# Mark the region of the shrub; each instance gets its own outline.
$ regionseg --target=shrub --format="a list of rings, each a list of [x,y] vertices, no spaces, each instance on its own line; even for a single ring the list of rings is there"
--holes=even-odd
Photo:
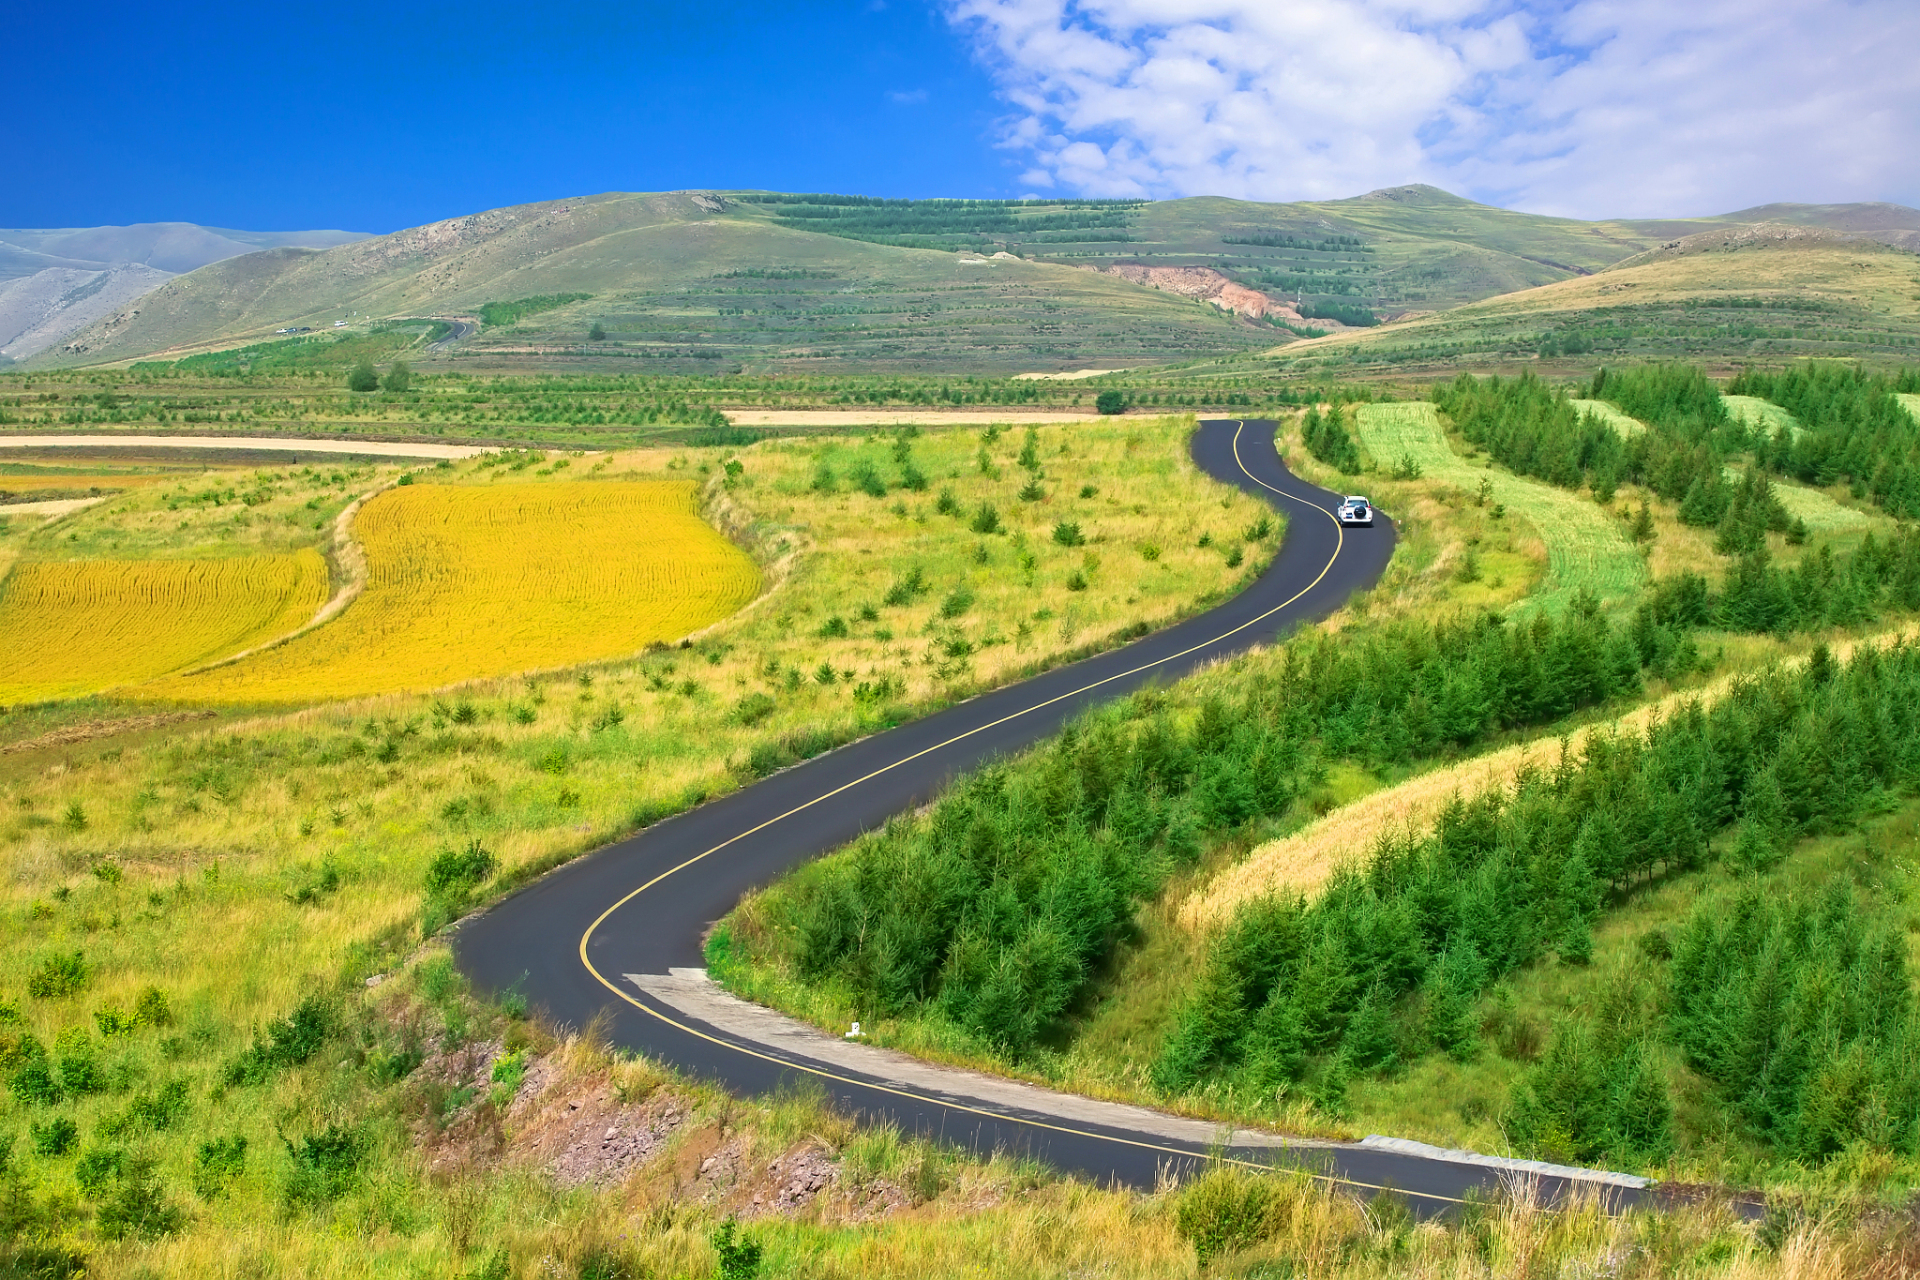
[[[1203,1269],[1219,1256],[1249,1247],[1273,1235],[1281,1224],[1284,1200],[1274,1179],[1238,1169],[1219,1166],[1188,1185],[1181,1194],[1176,1209],[1176,1230],[1194,1247],[1198,1264]]]
[[[76,1145],[78,1137],[78,1125],[70,1118],[62,1116],[52,1119],[43,1125],[36,1122],[30,1125],[33,1149],[37,1155],[50,1158],[63,1156]]]
[[[737,1223],[729,1218],[713,1231],[711,1241],[719,1259],[719,1280],[754,1280],[759,1274],[762,1261],[763,1247],[759,1242],[737,1236]]]
[[[777,701],[765,692],[755,692],[740,699],[735,705],[733,717],[737,723],[746,726],[753,726],[765,720],[777,710]]]
[[[970,526],[973,533],[987,535],[1001,532],[1002,526],[997,509],[990,503],[982,502],[977,509]]]
[[[936,510],[939,514],[957,517],[963,514],[962,506],[951,488],[943,487],[936,501]]]
[[[964,585],[955,588],[942,602],[940,612],[941,618],[952,619],[962,616],[971,608],[975,600],[973,592]]]
[[[68,1027],[57,1037],[54,1048],[55,1059],[61,1091],[66,1094],[83,1094],[102,1090],[105,1086],[105,1079],[95,1054],[93,1042],[84,1027]]]
[[[425,876],[425,889],[434,898],[448,898],[462,895],[477,887],[491,876],[497,867],[497,857],[484,849],[476,838],[463,850],[442,850],[431,862]]]
[[[883,498],[887,492],[887,486],[871,459],[862,458],[856,462],[848,478],[856,488],[872,497]]]
[[[1018,493],[1018,498],[1024,502],[1033,503],[1042,500],[1046,495],[1038,479],[1034,478],[1029,480]]]
[[[228,1137],[209,1140],[200,1144],[196,1153],[192,1181],[195,1192],[203,1201],[217,1198],[244,1170],[247,1141],[245,1136],[233,1135]]]
[[[370,358],[363,357],[350,371],[347,382],[349,389],[356,392],[371,392],[379,389],[379,375]]]
[[[1103,415],[1117,415],[1123,413],[1126,407],[1125,394],[1118,390],[1110,389],[1100,392],[1095,401],[1096,412]]]
[[[82,1154],[76,1163],[74,1177],[83,1195],[91,1199],[98,1199],[114,1179],[120,1175],[127,1165],[128,1153],[122,1148],[115,1146],[92,1146]]]
[[[57,1000],[62,996],[69,996],[85,987],[93,973],[81,952],[55,952],[27,977],[27,994],[38,1000]]]
[[[117,1192],[103,1204],[96,1215],[96,1226],[110,1241],[128,1238],[156,1239],[179,1230],[185,1223],[184,1212],[168,1199],[156,1176],[151,1157],[129,1160],[119,1175]]]
[[[304,999],[286,1019],[269,1022],[260,1037],[228,1065],[223,1078],[228,1086],[261,1084],[274,1070],[302,1064],[314,1056],[335,1031],[335,1022],[332,1009],[322,996],[315,994]]]
[[[365,1139],[357,1129],[331,1123],[326,1129],[296,1142],[283,1136],[282,1140],[292,1166],[283,1188],[283,1198],[289,1207],[318,1207],[337,1199],[351,1189],[358,1180],[366,1149]]]
[[[1081,527],[1077,522],[1062,521],[1055,524],[1052,533],[1052,541],[1064,547],[1076,547],[1084,545],[1085,539]]]
[[[389,393],[404,393],[410,388],[411,372],[406,362],[396,360],[381,382],[382,389]]]
[[[909,604],[928,590],[923,571],[917,566],[913,566],[904,577],[897,580],[891,585],[883,598],[883,604],[890,607],[899,607]]]
[[[26,1105],[56,1105],[61,1101],[63,1094],[51,1063],[45,1056],[45,1052],[37,1043],[32,1042],[36,1055],[17,1066],[10,1077],[9,1086],[16,1098]]]

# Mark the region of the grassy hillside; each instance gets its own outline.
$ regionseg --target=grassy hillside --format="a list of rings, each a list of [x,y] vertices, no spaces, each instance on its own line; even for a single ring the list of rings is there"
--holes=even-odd
[[[1778,228],[1726,228],[1697,234],[1635,256],[1596,274],[1513,293],[1399,323],[1291,345],[1271,352],[1271,365],[1292,374],[1369,372],[1415,378],[1462,368],[1536,367],[1544,374],[1592,368],[1595,363],[1657,359],[1702,359],[1713,363],[1776,362],[1803,356],[1848,357],[1883,363],[1911,361],[1920,350],[1920,256],[1891,247],[1822,231]]]
[[[40,363],[90,364],[239,345],[288,329],[421,316],[480,318],[483,306],[539,295],[588,295],[506,325],[492,324],[435,354],[469,367],[618,368],[658,373],[847,370],[1010,372],[1113,363],[1122,367],[1236,355],[1272,346],[1275,330],[1230,317],[1208,304],[1122,281],[1098,269],[1123,263],[1211,272],[1317,315],[1348,322],[1448,308],[1591,275],[1684,234],[1736,225],[1725,219],[1588,223],[1491,208],[1420,185],[1335,201],[1273,205],[1208,197],[1164,202],[877,201],[856,197],[732,193],[608,194],[494,210],[320,251],[279,246],[209,266],[171,282],[80,333]],[[1903,222],[1878,206],[1795,207],[1794,218],[1809,226]]]
[[[737,371],[742,365],[807,368],[827,361],[908,368],[1047,367],[1095,355],[1137,362],[1252,348],[1272,340],[1211,307],[1058,266],[873,244],[779,226],[770,216],[707,197],[612,195],[493,211],[320,252],[275,250],[221,263],[170,283],[120,315],[78,336],[60,358],[88,363],[268,336],[283,327],[329,328],[336,320],[423,314],[476,317],[484,303],[541,294],[592,295],[511,326],[487,327],[456,351],[464,359],[551,366],[589,357],[642,372]],[[608,340],[589,344],[589,329],[598,320]]]

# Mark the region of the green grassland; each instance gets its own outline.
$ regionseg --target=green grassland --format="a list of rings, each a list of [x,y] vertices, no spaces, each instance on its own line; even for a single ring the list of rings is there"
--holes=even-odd
[[[1571,402],[1577,410],[1598,416],[1624,438],[1646,431],[1645,424],[1627,415],[1607,401],[1574,398]]]
[[[1503,371],[1532,367],[1549,377],[1609,362],[1679,359],[1704,360],[1725,368],[1735,362],[1773,363],[1802,357],[1843,357],[1890,364],[1914,360],[1920,341],[1920,258],[1900,249],[1813,232],[1771,236],[1702,233],[1595,273],[1388,325],[1282,347],[1268,357],[1276,367],[1297,375],[1426,378],[1463,367]],[[1240,360],[1222,366],[1239,372]]]
[[[1796,437],[1805,430],[1787,410],[1759,397],[1723,394],[1723,399],[1734,418],[1762,428],[1770,437],[1783,426]]]
[[[465,367],[605,371],[636,366],[658,373],[868,370],[1006,373],[1111,362],[1122,367],[1234,356],[1274,345],[1275,329],[1234,319],[1203,303],[1072,268],[1121,264],[1206,268],[1309,310],[1334,304],[1390,316],[1437,311],[1591,276],[1680,235],[1733,227],[1731,220],[1589,223],[1514,213],[1413,185],[1335,201],[1274,205],[1210,198],[1157,202],[876,201],[753,193],[609,194],[500,209],[324,250],[276,249],[223,261],[177,279],[29,365],[99,364],[252,345],[283,329],[427,316],[490,319],[475,336],[434,354]],[[1612,348],[1653,334],[1648,321],[1609,316],[1524,335],[1529,350]],[[1724,348],[1732,331],[1814,328],[1874,340],[1873,326],[1799,308],[1790,316],[1714,316],[1705,340]],[[1482,325],[1442,346],[1498,353],[1522,342],[1522,335]],[[1845,209],[1802,215],[1839,226],[1852,217]],[[536,314],[513,304],[532,296],[556,301]],[[1879,336],[1898,346],[1904,329]]]
[[[1582,590],[1618,604],[1630,600],[1647,581],[1646,562],[1608,512],[1586,497],[1512,474],[1487,462],[1475,465],[1455,452],[1447,439],[1436,409],[1428,402],[1364,405],[1357,413],[1360,442],[1381,471],[1410,465],[1419,475],[1472,494],[1487,486],[1488,500],[1525,516],[1539,532],[1547,548],[1549,566],[1546,578],[1526,603],[1533,608],[1559,611]]]

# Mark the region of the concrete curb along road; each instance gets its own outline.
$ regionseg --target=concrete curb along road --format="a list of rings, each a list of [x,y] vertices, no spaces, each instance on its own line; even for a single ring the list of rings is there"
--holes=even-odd
[[[496,993],[515,988],[549,1018],[577,1026],[608,1013],[610,1040],[741,1092],[760,1093],[809,1077],[844,1107],[979,1151],[1010,1149],[1094,1178],[1151,1188],[1164,1170],[1192,1168],[1216,1144],[1170,1135],[1162,1122],[1145,1125],[1047,1113],[886,1079],[887,1075],[771,1051],[679,1009],[624,975],[660,975],[703,967],[702,936],[744,893],[936,796],[955,775],[1048,737],[1079,712],[1152,683],[1165,683],[1329,613],[1378,579],[1390,559],[1396,533],[1388,520],[1369,530],[1343,531],[1332,513],[1341,498],[1295,478],[1276,456],[1272,423],[1203,422],[1192,443],[1193,459],[1209,475],[1267,499],[1290,517],[1284,544],[1267,570],[1247,589],[1211,611],[1121,648],[1051,671],[809,760],[568,864],[465,923],[454,937],[455,959],[478,988]],[[1513,1169],[1384,1145],[1288,1143],[1280,1148],[1264,1138],[1230,1144],[1226,1157],[1264,1165],[1283,1161],[1363,1191],[1392,1188],[1426,1212],[1445,1208],[1474,1191],[1513,1180]],[[1528,1171],[1544,1197],[1559,1197],[1576,1185],[1599,1186],[1611,1204],[1631,1203],[1643,1190],[1593,1181],[1578,1172]]]

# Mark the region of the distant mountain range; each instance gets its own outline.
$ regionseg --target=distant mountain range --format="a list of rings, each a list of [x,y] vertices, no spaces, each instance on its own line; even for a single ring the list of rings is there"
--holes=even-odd
[[[1683,239],[1763,224],[1811,228],[1827,241],[1920,250],[1920,211],[1892,204],[1768,205],[1715,217],[1587,222],[1525,214],[1476,203],[1426,185],[1408,185],[1335,201],[1271,204],[1207,197],[1157,202],[900,201],[743,191],[600,195],[504,208],[372,238],[326,232],[263,236],[177,224],[61,232],[0,232],[0,249],[38,273],[0,289],[0,322],[14,293],[48,317],[0,353],[66,365],[182,355],[261,342],[288,328],[321,330],[353,318],[480,317],[484,302],[545,297],[511,323],[489,324],[435,356],[473,367],[597,368],[638,372],[924,370],[966,374],[1129,366],[1251,354],[1295,338],[1452,309],[1591,275]]]
[[[254,232],[205,227],[189,223],[152,223],[127,226],[55,229],[0,229],[0,356],[18,360],[59,344],[64,338],[179,275],[233,257],[281,247],[324,249],[367,238],[366,234],[335,231]]]

